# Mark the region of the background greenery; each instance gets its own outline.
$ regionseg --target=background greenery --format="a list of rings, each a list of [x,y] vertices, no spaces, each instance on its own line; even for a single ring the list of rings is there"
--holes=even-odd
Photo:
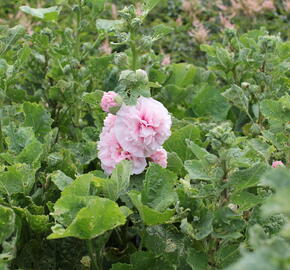
[[[270,1],[274,6],[264,6],[264,1],[169,1],[147,0],[142,3],[135,1],[73,0],[17,1],[2,0],[0,4],[0,259],[0,269],[111,269],[115,270],[130,269],[177,269],[278,270],[290,268],[290,204],[289,200],[290,186],[290,123],[289,70],[290,44],[287,38],[289,34],[289,1]],[[131,162],[122,162],[109,178],[102,173],[97,155],[97,144],[105,115],[99,105],[102,91],[117,91],[127,103],[134,103],[139,95],[152,96],[162,102],[169,110],[173,119],[172,135],[164,145],[169,154],[167,170],[151,163],[145,174],[130,176]],[[138,69],[145,69],[149,77],[149,82],[134,72]],[[287,166],[275,169],[270,166],[273,160],[280,160]]]

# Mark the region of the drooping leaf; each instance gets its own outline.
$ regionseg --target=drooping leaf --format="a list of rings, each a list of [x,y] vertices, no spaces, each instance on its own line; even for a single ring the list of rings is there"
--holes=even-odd
[[[14,211],[10,208],[2,205],[0,205],[0,244],[12,234],[14,230],[15,222],[15,215]]]
[[[57,6],[55,6],[47,8],[32,8],[28,6],[22,6],[21,5],[20,10],[32,16],[37,18],[42,19],[45,21],[50,21],[57,20],[59,14],[61,10],[61,8]]]

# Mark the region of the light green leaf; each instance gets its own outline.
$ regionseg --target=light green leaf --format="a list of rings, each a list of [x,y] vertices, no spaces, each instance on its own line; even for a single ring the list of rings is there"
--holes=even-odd
[[[262,163],[258,163],[260,164],[255,165],[249,169],[241,170],[234,172],[229,178],[229,180],[228,185],[233,188],[234,188],[235,192],[257,185],[260,181],[262,176],[269,168],[268,166]]]
[[[162,213],[147,206],[142,204],[141,199],[141,194],[134,190],[133,190],[128,193],[134,205],[137,209],[139,213],[141,218],[143,221],[145,225],[154,225],[163,224],[169,222],[170,218],[174,216],[175,210],[173,209],[168,209]]]
[[[106,197],[110,198],[111,200],[115,201],[124,193],[125,193],[129,186],[130,180],[130,176],[132,172],[132,162],[125,160],[121,162],[120,162],[113,171],[111,177],[108,179],[104,179],[103,184],[103,191]]]
[[[51,180],[62,192],[64,189],[64,188],[72,183],[73,179],[69,177],[61,171],[59,169],[51,174]]]
[[[34,17],[45,20],[46,21],[50,21],[57,20],[59,14],[62,8],[55,6],[47,8],[32,8],[28,6],[22,6],[21,5],[20,10]]]
[[[121,31],[123,27],[124,23],[124,21],[120,20],[111,20],[103,19],[99,19],[97,20],[96,21],[96,25],[97,29],[102,30],[108,32]]]
[[[289,121],[290,117],[290,110],[283,107],[281,102],[273,100],[268,100],[266,99],[261,102],[260,107],[262,113],[267,119],[271,119],[278,120],[285,122]]]
[[[77,214],[75,218],[69,226],[63,231],[57,231],[49,235],[48,239],[54,239],[68,237],[75,237],[81,239],[92,239],[104,233],[109,230],[111,230],[118,226],[125,224],[126,218],[116,203],[108,199],[97,197],[95,196],[93,199],[89,200],[87,206],[81,209]]]
[[[38,138],[43,140],[43,139],[47,133],[51,131],[51,125],[53,121],[50,117],[50,115],[45,109],[42,105],[37,104],[28,102],[23,103],[23,109],[25,116],[25,120],[24,125],[27,126],[33,127],[33,129],[37,137]]]
[[[263,198],[260,198],[260,197],[246,191],[241,191],[234,193],[231,197],[231,202],[239,206],[239,211],[246,211],[263,202]]]
[[[180,158],[184,161],[190,159],[194,157],[193,153],[189,150],[186,144],[186,139],[188,139],[192,141],[198,141],[200,137],[200,132],[199,128],[193,125],[188,125],[172,133],[171,137],[165,142],[164,147],[167,151],[177,153]]]
[[[143,0],[144,9],[147,13],[155,7],[161,0]]]
[[[173,28],[163,24],[159,24],[161,25],[154,26],[153,29],[153,39],[156,40],[160,39],[161,38],[166,35],[170,34],[174,29]]]
[[[15,220],[15,215],[14,211],[10,208],[0,205],[0,244],[6,239],[9,237],[10,237],[14,230]]]
[[[202,87],[194,97],[191,103],[192,104],[191,108],[197,115],[202,117],[205,116],[211,117],[214,120],[218,121],[226,119],[228,112],[230,108],[230,105],[225,98],[220,92],[217,88],[216,88],[212,86],[206,85]]]
[[[165,211],[167,208],[177,200],[177,196],[174,187],[176,183],[177,178],[175,174],[170,171],[165,169],[154,163],[150,163],[150,165],[146,173],[145,180],[143,184],[143,187],[141,195],[142,199],[142,203],[149,206],[154,209],[161,212]]]
[[[35,179],[35,171],[31,169],[29,165],[23,164],[15,164],[17,165],[9,166],[7,171],[1,172],[0,173],[0,192],[9,195],[9,196],[15,193],[20,193],[29,194],[30,191],[34,183]]]
[[[205,165],[201,162],[203,161],[195,160],[188,160],[184,162],[184,167],[188,173],[190,178],[194,180],[206,180],[210,181],[215,179],[209,174],[209,173],[204,166]]]

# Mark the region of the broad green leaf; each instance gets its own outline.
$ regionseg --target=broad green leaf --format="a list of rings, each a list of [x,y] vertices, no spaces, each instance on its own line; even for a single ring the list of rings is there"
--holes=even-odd
[[[130,176],[132,172],[132,162],[125,160],[121,162],[120,162],[113,171],[111,177],[108,179],[104,179],[103,184],[103,191],[106,197],[110,198],[111,200],[116,201],[120,196],[121,195],[126,192],[129,186],[130,182]]]
[[[231,88],[228,89],[224,92],[222,94],[229,102],[243,111],[247,113],[248,111],[249,101],[242,88],[234,84]]]
[[[35,171],[31,169],[29,165],[23,164],[15,164],[17,165],[9,166],[7,171],[1,172],[0,173],[0,192],[6,194],[10,196],[15,193],[20,193],[29,194],[34,183],[35,179]]]
[[[80,176],[76,179],[69,185],[65,187],[62,193],[62,196],[71,195],[81,196],[85,196],[89,195],[89,194],[91,183],[96,177],[92,174],[85,174]]]
[[[104,93],[103,91],[96,90],[96,91],[89,93],[84,93],[82,97],[82,100],[94,108],[99,108],[100,106],[101,100]]]
[[[39,138],[43,138],[51,129],[52,120],[50,117],[50,115],[42,105],[37,104],[33,103],[25,102],[23,105],[23,109],[25,116],[25,120],[24,125],[27,126],[33,127],[33,129],[38,139]]]
[[[230,108],[230,105],[225,98],[221,95],[220,91],[212,86],[204,85],[198,92],[194,97],[191,103],[192,104],[191,108],[198,116],[202,117],[206,116],[210,117],[214,120],[218,121],[226,119],[228,112]]]
[[[267,119],[271,119],[278,120],[285,122],[289,121],[290,117],[290,109],[284,108],[283,107],[281,102],[273,100],[269,100],[265,99],[260,104],[260,108],[262,113]]]
[[[101,19],[97,19],[96,21],[96,25],[97,29],[102,30],[107,32],[120,31],[122,30],[124,23],[124,21],[120,20],[113,20]]]
[[[183,168],[183,163],[181,159],[179,157],[175,152],[170,152],[168,153],[167,162],[167,169],[171,170],[172,171],[178,175],[181,175],[184,169]]]
[[[268,166],[262,163],[258,163],[260,164],[255,165],[249,169],[241,170],[234,172],[229,178],[229,180],[228,185],[233,188],[235,192],[237,192],[256,185],[260,182],[262,176],[269,168]]]
[[[133,269],[144,270],[149,270],[147,269],[154,270],[172,270],[176,269],[176,267],[162,260],[162,256],[161,258],[156,256],[155,257],[153,253],[146,251],[137,251],[131,255],[131,263],[132,263],[134,267]]]
[[[231,196],[231,202],[239,206],[239,210],[242,211],[246,211],[252,208],[258,204],[262,203],[264,200],[258,196],[246,191],[241,191],[236,193]]]
[[[187,262],[190,266],[192,270],[206,270],[208,267],[208,260],[207,256],[204,252],[200,251],[197,250],[193,248],[189,248],[187,251],[187,256],[186,260]]]
[[[142,191],[141,194],[142,199],[142,203],[149,206],[154,209],[161,212],[165,211],[166,209],[176,201],[177,195],[174,189],[176,182],[177,178],[175,174],[170,171],[165,169],[154,163],[150,163],[150,165],[146,173]]]
[[[23,37],[25,33],[25,29],[23,25],[17,25],[12,28],[9,29],[7,35],[3,41],[4,41],[4,46],[2,47],[0,47],[0,56],[7,52],[11,47],[12,46],[22,37]]]
[[[61,171],[59,169],[51,174],[51,180],[59,189],[59,190],[63,191],[66,186],[70,185],[73,181],[73,179],[69,177]]]
[[[209,181],[214,180],[213,176],[211,176],[204,166],[204,165],[201,161],[197,160],[188,160],[184,162],[184,167],[188,173],[190,178],[194,180],[207,180]]]
[[[70,195],[66,195],[62,197],[55,203],[54,207],[54,211],[53,215],[56,220],[60,223],[65,226],[69,226],[75,218],[79,211],[87,205],[90,200],[94,199],[94,196],[90,196]]]
[[[198,141],[200,137],[200,132],[199,128],[193,125],[188,125],[172,133],[171,137],[165,142],[164,147],[167,151],[171,152],[175,152],[183,161],[188,160],[194,157],[193,153],[189,150],[186,144],[186,139],[188,139],[192,141]]]
[[[54,239],[68,237],[75,237],[81,239],[92,239],[108,231],[113,229],[118,226],[125,224],[126,218],[116,203],[108,199],[97,197],[96,196],[88,202],[87,206],[81,209],[77,214],[75,218],[69,226],[63,231],[58,231],[53,233],[49,235],[48,239]]]
[[[219,62],[221,66],[226,69],[231,69],[234,63],[234,61],[232,57],[228,51],[226,49],[222,48],[217,48],[216,51],[216,55]]]
[[[170,218],[175,214],[175,210],[173,209],[168,209],[164,212],[160,212],[147,206],[148,205],[143,205],[141,201],[141,194],[134,190],[133,190],[128,193],[134,205],[137,209],[139,213],[141,218],[143,221],[145,225],[154,225],[163,224],[169,222]]]
[[[0,244],[12,234],[14,230],[15,222],[15,214],[13,210],[11,208],[0,205]]]
[[[28,6],[22,6],[21,5],[20,10],[34,17],[45,20],[46,21],[50,21],[57,20],[59,14],[62,8],[55,6],[47,8],[32,8]]]
[[[205,159],[213,162],[217,161],[218,157],[214,155],[209,153],[207,150],[201,147],[193,142],[189,140],[186,140],[186,143],[188,147],[194,154],[199,160],[205,160]]]

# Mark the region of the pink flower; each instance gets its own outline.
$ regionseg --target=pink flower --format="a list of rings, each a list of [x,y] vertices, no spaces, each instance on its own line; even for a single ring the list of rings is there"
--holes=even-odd
[[[263,2],[262,7],[264,10],[274,10],[275,8],[274,4],[271,0],[267,0]]]
[[[272,166],[274,168],[284,167],[284,165],[282,161],[273,161]]]
[[[119,106],[118,105],[115,100],[115,99],[118,95],[118,94],[112,91],[109,91],[104,93],[101,101],[101,106],[104,112],[109,112],[110,108],[117,106]]]
[[[171,58],[169,54],[165,55],[165,56],[162,61],[161,64],[161,65],[166,66],[166,65],[170,65],[171,61]]]
[[[123,104],[117,114],[115,125],[115,134],[118,141],[122,148],[131,153],[137,157],[148,157],[160,148],[160,147],[171,134],[170,130],[172,122],[171,123],[171,118],[166,108],[159,102],[151,98],[139,97],[135,106],[127,106]]]
[[[160,165],[161,167],[166,168],[167,166],[167,151],[165,149],[161,148],[159,149],[154,153],[150,156],[150,157],[154,163],[156,163]]]
[[[99,48],[102,53],[108,55],[112,53],[112,48],[110,46],[109,40],[107,39],[103,42],[102,46],[99,47],[101,48]]]
[[[101,165],[104,170],[107,174],[111,174],[116,165],[123,160],[133,160],[133,174],[138,174],[142,172],[145,168],[147,164],[145,157],[136,157],[131,154],[123,149],[116,139],[114,131],[114,127],[116,119],[116,115],[109,114],[106,118],[104,122],[104,126],[101,134],[100,135],[100,140],[98,144],[98,156],[101,161]]]

